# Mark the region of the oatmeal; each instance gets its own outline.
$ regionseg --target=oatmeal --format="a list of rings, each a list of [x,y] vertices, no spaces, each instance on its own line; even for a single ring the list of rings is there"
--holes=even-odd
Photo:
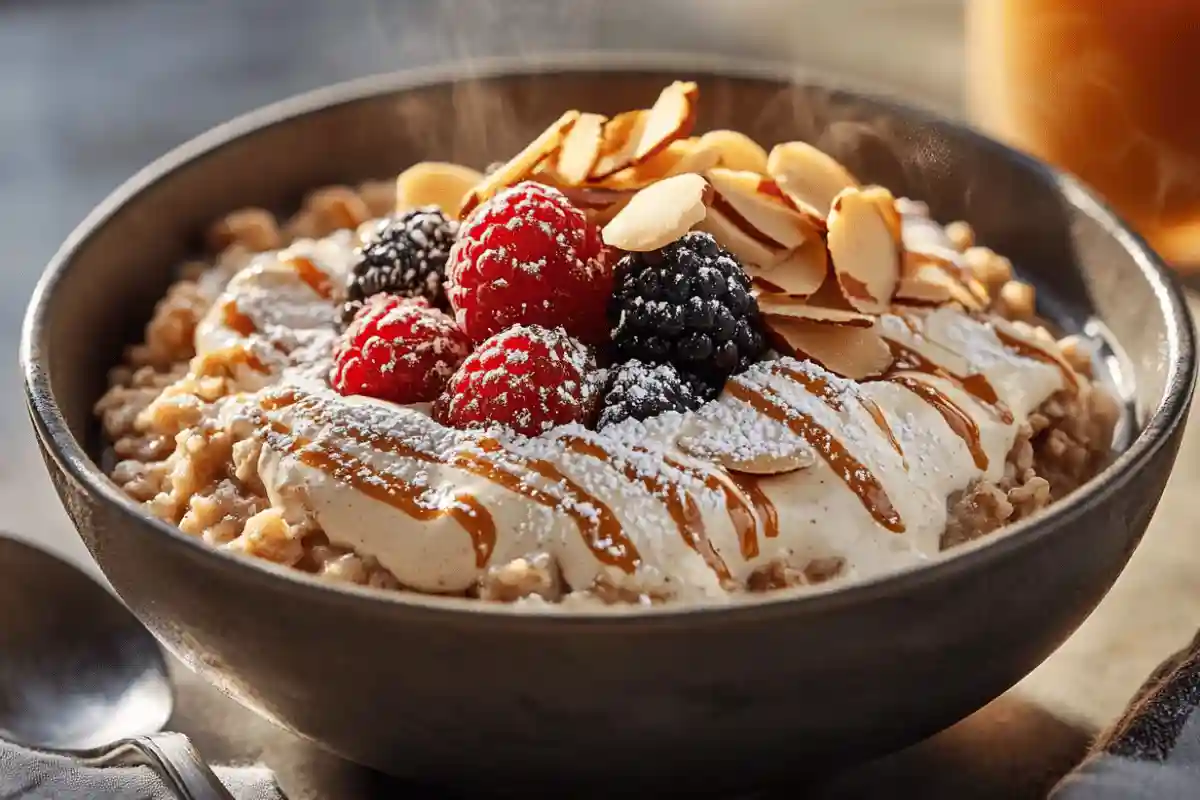
[[[185,265],[95,408],[115,458],[110,477],[151,514],[216,547],[303,570],[330,581],[511,603],[639,603],[725,601],[750,593],[869,577],[917,564],[1035,513],[1087,481],[1108,459],[1119,406],[1092,378],[1089,342],[1076,336],[1057,340],[1039,322],[1033,288],[1017,280],[1008,260],[977,243],[969,224],[936,224],[924,205],[863,184],[827,155],[800,141],[765,150],[735,131],[690,136],[698,94],[694,83],[669,86],[651,108],[613,117],[568,111],[516,157],[485,174],[454,164],[419,163],[392,182],[319,188],[288,221],[257,208],[234,211],[209,231],[210,260]]]

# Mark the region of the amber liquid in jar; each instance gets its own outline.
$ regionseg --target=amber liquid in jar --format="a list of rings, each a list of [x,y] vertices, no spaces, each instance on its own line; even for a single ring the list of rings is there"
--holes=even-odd
[[[1200,271],[1200,0],[967,0],[968,108],[973,122],[992,135],[1078,176],[1098,192],[1166,258],[1180,268]]]

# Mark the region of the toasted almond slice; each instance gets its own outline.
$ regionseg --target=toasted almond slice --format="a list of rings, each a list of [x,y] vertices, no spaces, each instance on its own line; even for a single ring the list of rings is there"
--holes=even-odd
[[[683,433],[675,442],[679,449],[695,458],[716,463],[728,470],[759,475],[781,474],[809,467],[815,462],[815,454],[809,444],[798,437],[787,436],[783,438],[764,436],[752,424],[714,427],[709,419],[708,423],[689,428],[686,424]],[[728,412],[744,415],[747,422],[757,415],[735,398],[725,393],[716,402],[727,407]]]
[[[635,163],[641,163],[667,146],[670,142],[688,135],[695,123],[696,104],[699,94],[698,86],[693,82],[676,81],[664,89],[649,112],[649,116],[635,152]]]
[[[804,302],[802,298],[786,295],[778,295],[770,293],[758,293],[757,300],[760,312],[766,319],[779,318],[816,322],[837,327],[846,327],[867,328],[874,325],[874,317],[855,312],[809,305]]]
[[[746,263],[744,267],[748,275],[761,285],[765,285],[780,293],[800,297],[809,297],[820,289],[828,273],[828,254],[824,242],[819,238],[802,245],[776,264],[764,266]]]
[[[703,144],[698,140],[683,140],[687,143],[681,149],[682,155],[672,163],[669,169],[664,173],[662,177],[670,177],[681,174],[694,173],[701,174],[719,164],[720,153],[713,147]],[[675,141],[670,147],[684,143]]]
[[[540,164],[557,153],[565,137],[580,117],[580,112],[573,110],[566,112],[547,128],[518,154],[481,180],[466,196],[459,211],[459,217],[463,218],[479,205],[489,199],[499,191],[524,179]]]
[[[834,271],[843,294],[855,309],[868,313],[881,313],[887,308],[899,278],[901,252],[899,222],[890,193],[880,187],[870,187],[866,189],[848,188],[835,198],[830,210],[827,240]]]
[[[589,179],[586,185],[617,189],[640,189],[666,177],[687,172],[702,172],[703,169],[690,169],[687,165],[695,160],[693,154],[697,147],[698,138],[689,138],[671,142],[667,147],[642,163],[627,167],[602,179]],[[704,167],[715,165],[716,157],[714,153],[709,164]]]
[[[801,213],[778,192],[774,182],[752,172],[713,168],[704,173],[716,192],[714,203],[731,222],[743,228],[748,235],[788,251],[820,237],[820,232],[809,216]]]
[[[666,148],[674,141],[689,135],[695,121],[695,108],[699,90],[695,83],[677,81],[665,88],[651,109],[626,112],[611,118],[604,127],[601,153],[590,173],[591,180],[602,179],[628,167],[642,163]]]
[[[836,196],[845,189],[859,186],[857,181],[840,163],[824,152],[804,142],[794,141],[776,145],[769,154],[767,162],[767,172],[793,199],[814,209],[821,215],[827,215]]]
[[[773,266],[786,259],[790,252],[771,240],[763,241],[747,233],[727,216],[728,210],[710,206],[704,219],[696,225],[696,229],[710,233],[718,243],[728,250],[742,262],[744,267],[756,266],[765,268]]]
[[[1061,352],[1058,341],[1043,327],[1023,322],[1006,320],[995,315],[989,321],[1002,344],[1007,348],[1026,358],[1050,363],[1058,367],[1062,373],[1065,382],[1069,388],[1078,387],[1079,379],[1073,368]]]
[[[912,276],[901,277],[893,297],[895,302],[900,303],[932,304],[938,305],[953,301],[953,295],[946,284],[938,281],[930,281],[922,277]]]
[[[706,213],[706,196],[712,189],[702,176],[692,174],[684,174],[660,181],[638,192],[629,202],[602,230],[603,241],[608,245],[631,252],[646,252],[658,249],[681,237],[704,218]]]
[[[744,454],[737,452],[710,452],[706,454],[694,453],[699,457],[707,456],[727,470],[754,475],[779,475],[811,467],[815,462],[815,457],[811,451],[801,446],[796,446],[783,453],[762,453]]]
[[[720,166],[728,169],[766,174],[768,155],[764,148],[744,133],[731,130],[715,130],[704,134],[699,141],[700,147],[712,148],[718,153]]]
[[[897,285],[895,297],[900,300],[923,302],[957,302],[973,312],[981,310],[988,305],[987,291],[972,278],[966,277],[964,271],[953,262],[925,253],[908,252],[904,254],[901,279]]]
[[[883,374],[892,363],[892,355],[874,323],[867,327],[852,327],[810,320],[774,317],[766,319],[768,335],[776,349],[794,357],[810,359],[831,372],[853,380],[861,380]]]
[[[410,167],[399,175],[396,181],[396,211],[403,211],[431,205],[439,207],[446,215],[456,215],[466,194],[483,179],[483,174],[471,168],[449,162],[420,162]]]
[[[603,125],[601,152],[589,175],[589,180],[598,181],[608,178],[616,173],[633,165],[635,160],[634,155],[650,113],[646,110],[632,110],[613,116]]]
[[[600,155],[603,129],[606,118],[602,114],[582,113],[563,139],[555,167],[556,174],[568,185],[578,185],[586,180]]]
[[[906,251],[925,253],[949,260],[954,260],[958,254],[944,228],[925,214],[917,213],[913,202],[903,203],[897,198],[896,208],[901,220],[901,240]]]

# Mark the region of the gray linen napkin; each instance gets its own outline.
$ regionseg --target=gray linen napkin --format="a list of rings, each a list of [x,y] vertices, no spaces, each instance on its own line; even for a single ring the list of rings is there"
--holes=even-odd
[[[178,800],[176,796],[150,767],[114,767],[102,768],[82,767],[67,758],[34,751],[0,740],[0,800]],[[216,767],[213,771],[236,800],[286,800],[271,771],[261,766],[245,767]]]
[[[1120,720],[1098,738],[1084,762],[1064,779],[1050,796],[1050,800],[1179,800],[1200,798],[1200,638],[1199,634],[1191,645],[1163,663],[1141,688]]]

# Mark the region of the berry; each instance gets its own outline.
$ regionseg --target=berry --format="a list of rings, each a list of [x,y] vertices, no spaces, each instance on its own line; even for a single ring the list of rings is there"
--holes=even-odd
[[[382,220],[359,250],[347,285],[347,299],[343,311],[343,321],[348,323],[366,298],[378,293],[387,293],[413,297],[424,297],[437,307],[445,304],[443,286],[446,262],[458,231],[458,222],[449,219],[435,206],[408,211],[399,216]]]
[[[616,265],[615,288],[609,308],[613,342],[620,360],[636,359],[650,363],[672,363],[683,373],[696,375],[718,389],[729,375],[743,370],[759,358],[766,349],[757,304],[750,292],[750,280],[738,261],[707,233],[691,232],[656,252],[625,254]]]
[[[612,373],[597,426],[600,430],[628,419],[644,420],[671,411],[684,412],[696,409],[715,395],[711,387],[693,376],[681,374],[674,366],[667,364],[651,365],[634,360],[622,364]]]
[[[587,424],[593,416],[598,396],[597,371],[591,350],[560,328],[551,330],[538,326],[516,326],[490,337],[464,361],[450,380],[434,408],[434,418],[450,427],[471,428],[499,424],[525,435],[534,436],[557,426],[574,422]]]
[[[598,231],[559,190],[533,182],[524,182],[504,190],[474,210],[462,226],[447,267],[448,294],[460,327],[477,343],[513,325],[537,325],[548,328],[560,327],[591,345],[608,340],[605,306],[612,287],[611,261],[604,257]]]
[[[470,343],[448,315],[431,307],[425,298],[406,299],[391,295],[378,294],[370,297],[354,316],[335,352],[331,386],[342,395],[364,395],[403,404],[434,400],[456,368],[470,353]]]

